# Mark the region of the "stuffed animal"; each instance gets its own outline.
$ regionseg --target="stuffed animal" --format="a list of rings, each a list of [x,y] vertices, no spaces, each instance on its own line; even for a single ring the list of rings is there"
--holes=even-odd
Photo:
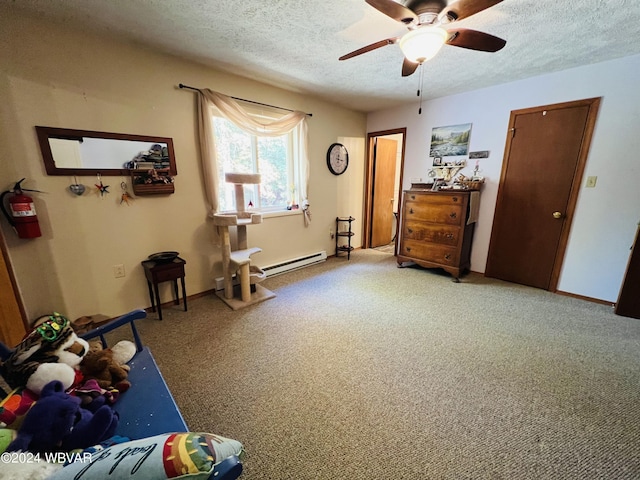
[[[40,453],[56,451],[69,451],[94,445],[114,434],[118,421],[118,416],[110,407],[104,406],[97,410],[94,414],[80,407],[80,399],[66,393],[61,382],[57,381],[52,381],[43,388],[40,397],[26,415],[16,437],[7,447],[7,451],[29,451],[35,453]]]
[[[75,387],[72,394],[81,398],[83,407],[93,411],[105,404],[111,405],[116,402],[120,394],[127,390],[131,383],[126,379],[130,368],[126,363],[132,359],[136,352],[136,347],[132,342],[125,340],[120,341],[111,348],[111,355],[104,353],[102,343],[98,340],[89,342],[89,351],[80,366],[83,377],[83,383]]]
[[[128,366],[125,370],[114,358],[114,351],[109,348],[101,350],[94,350],[92,345],[92,350],[84,357],[79,367],[85,380],[95,379],[100,387],[104,389],[115,388],[122,393],[127,390],[131,384],[127,379],[128,375]]]
[[[129,371],[130,367],[126,365],[129,361],[133,359],[137,351],[134,343],[126,340],[122,340],[117,343],[111,348],[113,352],[113,359],[121,366],[126,370]]]
[[[36,328],[18,345],[10,356],[0,367],[0,372],[7,382],[12,388],[25,387],[39,395],[44,386],[53,380],[57,380],[61,382],[65,390],[69,388],[74,384],[76,377],[76,369],[87,352],[89,347],[87,342],[76,335],[67,318],[57,313],[36,319]]]

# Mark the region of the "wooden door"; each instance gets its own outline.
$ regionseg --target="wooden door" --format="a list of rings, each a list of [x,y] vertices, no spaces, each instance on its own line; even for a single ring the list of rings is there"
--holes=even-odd
[[[555,291],[563,258],[574,209],[599,103],[599,99],[584,100],[511,112],[508,136],[499,189],[485,275],[517,283]]]
[[[379,246],[388,245],[392,239],[392,231],[394,219],[393,210],[395,178],[397,153],[397,141],[383,138],[377,138],[375,147],[373,173],[372,212],[371,216],[372,220],[371,237],[370,246],[373,248]]]
[[[615,308],[615,313],[619,315],[640,319],[640,246],[639,242],[640,236],[640,226],[637,231],[634,243],[624,279]]]
[[[21,305],[17,293],[17,289],[9,266],[9,262],[4,237],[0,231],[0,341],[9,347],[13,347],[20,343],[26,332],[27,326],[25,319],[24,310]]]
[[[367,133],[365,176],[364,207],[363,212],[363,248],[371,248],[373,220],[374,163],[377,140],[381,137],[388,139],[392,136],[398,143],[398,148],[400,151],[398,174],[394,188],[394,195],[396,204],[399,209],[399,204],[400,200],[398,196],[402,188],[403,182],[404,157],[406,137],[406,127],[388,130],[372,132]],[[397,227],[398,219],[396,217],[391,221],[395,222]],[[395,238],[397,247],[398,235]]]

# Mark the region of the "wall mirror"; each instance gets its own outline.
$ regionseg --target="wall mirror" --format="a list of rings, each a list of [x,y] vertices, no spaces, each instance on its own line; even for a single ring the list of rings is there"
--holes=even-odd
[[[177,171],[172,139],[167,137],[158,137],[58,128],[35,126],[47,174],[52,175],[97,175],[128,176],[131,169],[169,168],[169,175],[177,175]]]

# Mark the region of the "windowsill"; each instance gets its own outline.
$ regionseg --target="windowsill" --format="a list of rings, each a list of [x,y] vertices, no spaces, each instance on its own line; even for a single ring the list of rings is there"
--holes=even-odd
[[[262,215],[263,218],[271,218],[289,216],[296,215],[300,215],[304,212],[301,208],[296,210],[289,210],[273,211],[263,212]]]
[[[245,213],[261,213],[263,218],[269,218],[282,217],[296,215],[300,215],[303,213],[303,209],[289,210],[270,211],[262,212],[257,209],[252,209],[250,210],[246,210]],[[237,212],[233,211],[222,211],[218,214],[227,215],[233,215]]]

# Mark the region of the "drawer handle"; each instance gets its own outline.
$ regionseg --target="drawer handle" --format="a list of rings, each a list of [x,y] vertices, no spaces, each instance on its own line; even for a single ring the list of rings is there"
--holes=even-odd
[[[411,199],[414,200],[415,200],[416,196],[415,198],[415,195],[411,195]]]
[[[412,214],[414,213],[413,209],[411,208],[410,207],[409,213]]]
[[[449,214],[450,218],[455,219],[457,217],[457,213],[455,212],[453,212]]]
[[[408,228],[408,233],[413,233],[413,230],[410,228]]]
[[[453,234],[449,233],[448,233],[444,236],[448,239],[452,239],[453,238]]]
[[[410,252],[411,251],[411,247],[406,247],[407,252]]]
[[[451,256],[450,254],[447,254],[443,257],[447,260],[450,260]]]
[[[452,201],[454,202],[458,202],[458,197],[452,197]]]

